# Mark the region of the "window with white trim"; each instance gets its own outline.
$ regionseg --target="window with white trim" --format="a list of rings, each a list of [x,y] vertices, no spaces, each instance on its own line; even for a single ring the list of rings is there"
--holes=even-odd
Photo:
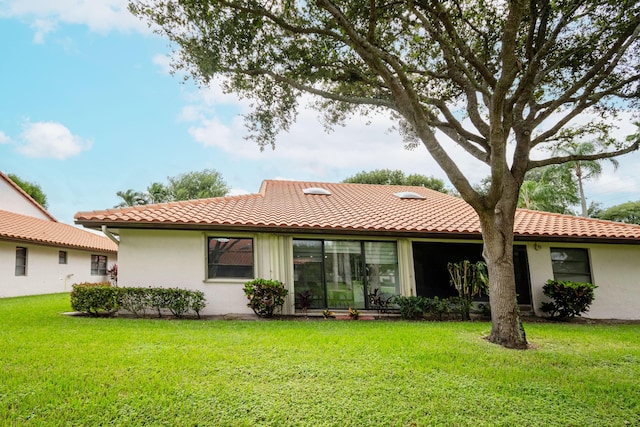
[[[208,253],[207,258],[207,279],[225,278],[254,279],[254,269],[253,238],[208,237],[207,242]]]
[[[551,253],[552,267],[554,275],[554,279],[558,281],[570,281],[592,283],[592,279],[590,267],[589,253],[587,249],[579,248],[551,248]]]
[[[101,255],[91,255],[91,275],[98,275],[103,276],[107,275],[107,256]]]

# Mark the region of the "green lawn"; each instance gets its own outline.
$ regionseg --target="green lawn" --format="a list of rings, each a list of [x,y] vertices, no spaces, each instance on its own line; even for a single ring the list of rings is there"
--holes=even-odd
[[[228,321],[105,319],[63,316],[59,313],[70,310],[68,294],[0,299],[0,425],[5,426],[162,426],[613,426],[640,425],[640,325],[526,324],[527,335],[536,348],[528,351],[507,350],[483,341],[490,328],[489,323],[374,321]]]

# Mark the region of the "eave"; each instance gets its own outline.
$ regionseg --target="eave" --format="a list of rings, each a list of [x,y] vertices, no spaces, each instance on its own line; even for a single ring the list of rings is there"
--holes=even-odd
[[[480,232],[451,231],[434,231],[394,230],[375,228],[351,228],[308,226],[297,226],[266,224],[265,225],[184,223],[172,222],[143,222],[99,221],[82,220],[75,223],[100,231],[103,225],[116,234],[122,229],[198,231],[245,232],[257,233],[327,235],[374,236],[400,238],[452,240],[474,240],[483,241]],[[585,244],[617,244],[640,245],[640,239],[620,237],[620,238],[592,236],[544,235],[522,234],[515,233],[514,237],[515,241],[520,242],[580,243]]]

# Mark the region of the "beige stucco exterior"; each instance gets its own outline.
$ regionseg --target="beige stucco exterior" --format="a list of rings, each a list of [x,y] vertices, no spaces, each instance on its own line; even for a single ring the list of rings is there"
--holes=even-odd
[[[202,313],[206,315],[237,314],[249,314],[253,312],[245,306],[247,302],[242,290],[245,280],[241,279],[206,280],[206,236],[233,237],[250,237],[254,239],[254,267],[255,277],[280,280],[289,288],[289,296],[283,310],[286,315],[294,313],[292,238],[319,238],[319,235],[283,235],[263,233],[208,233],[199,231],[139,230],[123,229],[120,233],[121,243],[119,247],[119,285],[124,286],[160,286],[185,288],[204,291],[208,305]],[[593,280],[597,285],[595,302],[585,317],[600,318],[640,319],[640,246],[630,245],[542,243],[519,242],[527,247],[532,293],[533,309],[537,315],[543,315],[538,308],[544,299],[542,287],[547,280],[553,276],[550,254],[550,247],[576,247],[589,249]],[[322,239],[390,240],[397,241],[400,287],[403,295],[416,295],[411,239],[386,239],[324,235]]]
[[[597,319],[640,319],[640,245],[590,244],[546,243],[528,243],[527,248],[531,278],[532,296],[537,315],[542,315],[539,309],[541,303],[546,300],[541,288],[547,280],[554,277],[550,257],[550,248],[557,247],[583,248],[588,249],[591,268],[592,280],[598,287],[595,291],[595,298],[590,310],[582,317]]]
[[[82,251],[64,248],[29,244],[18,242],[0,241],[0,271],[4,272],[0,289],[0,297],[9,297],[64,292],[69,292],[73,283],[107,281],[109,277],[91,275],[91,254],[107,256],[108,267],[117,262],[116,255],[98,252]],[[27,274],[23,276],[15,276],[16,247],[27,247]],[[67,264],[59,264],[59,250],[67,251]]]
[[[245,233],[210,233],[192,231],[133,230],[124,228],[120,233],[119,260],[119,286],[149,286],[176,287],[204,291],[208,304],[201,314],[208,315],[235,314],[249,314],[253,312],[246,306],[247,301],[242,289],[246,280],[242,279],[206,279],[206,236],[235,237],[250,237],[254,239],[254,277],[282,281],[290,292],[283,310],[284,314],[294,314],[293,263],[292,243],[294,236],[262,233],[255,234]],[[398,242],[401,288],[404,293],[411,294],[413,275],[408,267],[412,265],[410,240]],[[355,239],[342,236],[321,236],[325,238]],[[296,238],[318,238],[317,234],[312,236],[297,235]]]

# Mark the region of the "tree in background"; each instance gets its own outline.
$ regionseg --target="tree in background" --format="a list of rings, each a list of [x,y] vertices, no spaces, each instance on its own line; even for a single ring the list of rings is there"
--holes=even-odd
[[[185,70],[203,86],[222,78],[224,89],[252,99],[252,110],[245,116],[251,138],[262,148],[275,145],[277,133],[288,130],[296,118],[302,94],[313,96],[327,126],[342,124],[349,115],[387,112],[398,121],[398,128],[410,147],[422,144],[445,173],[462,198],[475,209],[480,222],[489,277],[492,326],[489,340],[510,348],[528,347],[517,304],[513,260],[514,217],[521,185],[528,170],[547,165],[614,157],[638,149],[640,137],[628,142],[608,140],[617,108],[633,108],[639,99],[640,5],[636,0],[605,2],[598,0],[502,0],[479,2],[474,0],[385,2],[378,0],[259,1],[255,0],[195,1],[167,0],[131,0],[129,9],[175,43],[174,71]],[[569,131],[573,140],[602,139],[610,145],[595,154],[576,153],[531,159],[532,150],[558,143]],[[487,193],[476,192],[458,161],[458,151],[446,150],[451,141],[490,170],[491,182]],[[588,125],[572,126],[573,119],[584,113],[593,113],[593,119]]]
[[[572,160],[567,163],[573,170],[578,187],[579,200],[581,205],[581,216],[585,217],[589,216],[588,208],[584,190],[584,181],[598,177],[602,171],[601,159],[596,158],[592,159],[587,158],[603,149],[597,145],[603,145],[593,142],[570,142],[556,148],[555,153],[575,158],[577,160]],[[615,158],[607,158],[613,165],[617,170],[618,162]]]
[[[115,194],[123,201],[113,207],[117,208],[128,207],[147,204],[148,202],[146,195],[144,193],[131,189],[124,191],[119,191]]]
[[[348,183],[377,184],[384,185],[395,185],[418,186],[429,188],[443,193],[447,193],[445,186],[443,181],[434,177],[428,177],[424,175],[416,174],[405,175],[401,170],[379,169],[367,172],[363,171],[345,179],[341,182]]]
[[[167,202],[171,200],[169,189],[162,184],[163,183],[155,182],[147,187],[147,198],[150,203],[154,204]]]
[[[633,224],[640,224],[640,201],[632,201],[624,203],[618,205],[612,206],[600,213],[599,218],[607,220],[615,221]]]
[[[173,177],[168,177],[169,184],[167,185],[168,195],[172,201],[200,199],[205,198],[220,197],[225,195],[229,192],[229,188],[219,172],[211,169],[206,169],[202,171],[186,173]]]
[[[572,168],[570,164],[563,164],[559,165],[551,165],[531,170],[525,174],[525,180],[520,189],[518,204],[518,208],[522,208],[541,211],[573,215],[575,214],[570,208],[579,202],[578,190],[572,175]]]
[[[6,175],[17,185],[30,196],[39,204],[45,209],[48,207],[47,198],[39,184],[27,181],[20,179],[17,175],[13,174]]]
[[[187,200],[225,196],[229,191],[229,187],[223,179],[220,173],[212,169],[204,169],[204,170],[182,174],[172,177],[168,177],[168,184],[165,185],[156,181],[147,187],[147,192],[140,192],[132,189],[117,192],[117,196],[123,200],[120,204],[116,205],[117,208],[121,207],[141,205],[152,203],[162,203],[174,201]]]

